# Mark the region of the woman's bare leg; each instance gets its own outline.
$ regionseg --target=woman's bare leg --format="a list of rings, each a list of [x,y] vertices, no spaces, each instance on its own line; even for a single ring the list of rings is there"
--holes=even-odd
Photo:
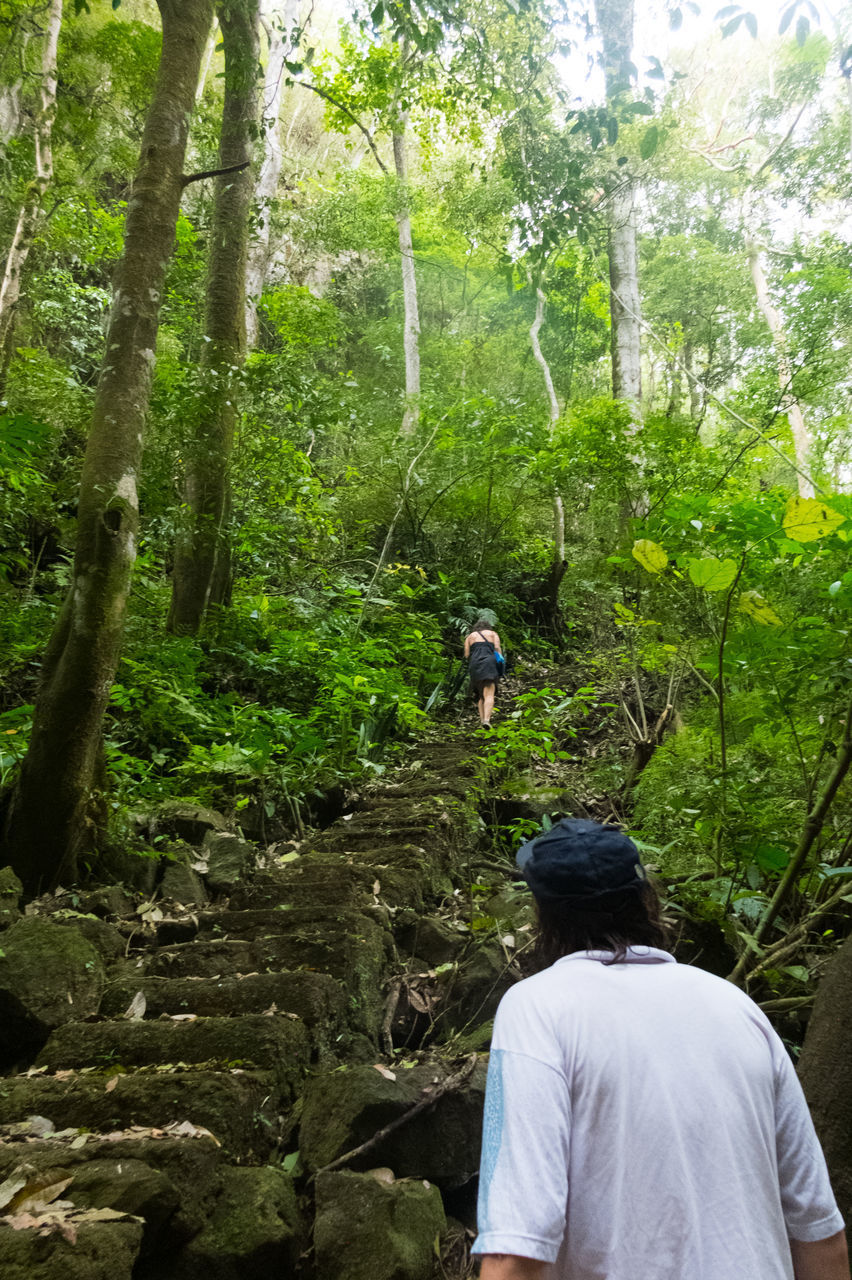
[[[480,719],[482,724],[489,724],[493,711],[496,688],[494,683],[489,682],[484,684],[482,687],[480,709]]]

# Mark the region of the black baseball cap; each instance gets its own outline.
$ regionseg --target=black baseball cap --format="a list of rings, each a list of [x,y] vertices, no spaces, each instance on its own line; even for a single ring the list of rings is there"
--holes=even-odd
[[[584,819],[563,818],[544,833],[522,845],[516,856],[516,861],[536,899],[592,910],[618,910],[629,902],[647,880],[637,847],[619,828]]]

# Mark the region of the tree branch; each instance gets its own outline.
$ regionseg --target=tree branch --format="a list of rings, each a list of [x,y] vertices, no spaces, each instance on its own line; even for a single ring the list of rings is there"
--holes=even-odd
[[[184,188],[194,182],[213,177],[221,176],[242,171],[249,167],[251,162],[247,161],[242,163],[224,168],[210,170],[198,172],[194,174],[181,176],[181,186]]]
[[[353,112],[342,103],[333,97],[326,91],[314,84],[306,81],[297,81],[301,86],[312,91],[343,113],[363,134],[373,154],[376,161],[383,173],[390,177],[390,172],[380,156],[371,133],[356,116]]]

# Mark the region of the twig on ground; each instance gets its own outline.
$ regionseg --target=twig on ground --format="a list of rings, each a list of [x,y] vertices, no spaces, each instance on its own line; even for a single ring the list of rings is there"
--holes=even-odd
[[[383,1046],[387,1055],[392,1057],[393,1051],[393,1045],[391,1029],[398,1006],[403,983],[401,978],[396,978],[391,984],[385,1007],[381,1031],[381,1037]]]

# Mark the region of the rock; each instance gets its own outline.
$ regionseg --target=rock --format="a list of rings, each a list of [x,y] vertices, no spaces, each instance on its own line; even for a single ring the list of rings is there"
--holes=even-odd
[[[23,887],[22,883],[11,867],[5,867],[0,870],[0,929],[4,929],[19,919],[21,913],[19,907],[20,899],[23,893]]]
[[[314,1172],[367,1140],[410,1108],[422,1097],[423,1088],[450,1073],[444,1062],[438,1059],[407,1069],[396,1066],[390,1080],[372,1065],[354,1066],[309,1078],[304,1096],[299,1145],[303,1161]],[[379,1164],[391,1167],[398,1177],[424,1177],[447,1189],[460,1186],[475,1174],[479,1165],[486,1065],[478,1062],[471,1079],[404,1124],[352,1166],[357,1169]]]
[[[483,943],[475,946],[460,965],[450,980],[442,1003],[436,1011],[434,1033],[439,1041],[459,1033],[465,1033],[480,1023],[493,1019],[500,1000],[516,981],[509,972],[504,953],[496,943]]]
[[[419,916],[413,913],[405,913],[404,919],[397,924],[394,933],[401,947],[409,953],[423,960],[429,968],[456,961],[464,949],[469,938],[469,934],[462,934],[439,917]]]
[[[31,1229],[18,1231],[0,1223],[0,1258],[3,1264],[2,1280],[131,1280],[134,1264],[139,1254],[143,1229],[142,1223],[129,1219],[112,1221],[95,1221],[78,1224],[76,1240],[73,1244],[56,1234],[41,1236]]]
[[[323,1174],[317,1179],[317,1213],[314,1229],[317,1280],[430,1280],[435,1262],[435,1242],[445,1228],[445,1217],[440,1192],[424,1180],[385,1181],[367,1174],[340,1171]]]
[[[229,824],[221,813],[190,802],[177,800],[164,802],[152,816],[150,822],[150,835],[167,835],[195,846],[202,844],[208,832],[213,831],[224,832],[228,831]]]
[[[256,865],[256,852],[254,847],[234,834],[211,830],[206,833],[203,843],[203,857],[208,867],[205,878],[211,893],[215,895],[229,892],[241,881],[247,878]]]
[[[62,1197],[81,1208],[109,1208],[144,1219],[143,1253],[149,1253],[180,1204],[179,1192],[168,1176],[141,1160],[126,1157],[117,1159],[93,1159],[66,1172],[73,1180]]]
[[[65,927],[73,927],[95,947],[104,961],[108,963],[125,954],[126,940],[117,929],[103,920],[82,914],[74,914],[64,918],[59,915],[49,916],[50,921]]]
[[[294,1275],[303,1242],[303,1229],[291,1178],[278,1168],[231,1168],[224,1169],[224,1185],[211,1217],[197,1236],[187,1244],[172,1265],[162,1263],[157,1280],[235,1280],[269,1280],[270,1276],[285,1280]]]
[[[42,918],[33,916],[17,921],[4,934],[0,957],[0,1025],[4,1029],[0,1047],[0,1066],[9,1066],[39,1049],[52,1030],[70,1021],[83,1019],[97,1013],[104,985],[104,966],[98,951],[76,928],[52,923]]]
[[[170,899],[185,905],[202,906],[206,905],[208,899],[204,884],[199,873],[182,860],[167,863],[160,886],[161,897]]]
[[[135,915],[135,902],[133,896],[120,884],[104,886],[80,895],[78,909],[82,912],[88,912],[100,918],[111,916],[126,917]]]

